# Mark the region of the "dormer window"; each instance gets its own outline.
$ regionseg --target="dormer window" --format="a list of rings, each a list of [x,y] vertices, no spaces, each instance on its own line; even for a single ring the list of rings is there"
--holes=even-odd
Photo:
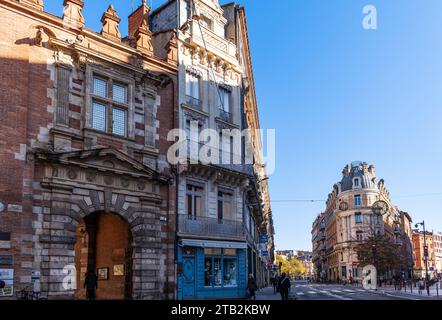
[[[361,187],[361,183],[360,178],[354,178],[353,181],[353,188],[359,188]]]
[[[210,30],[213,30],[213,23],[212,19],[209,18],[201,14],[200,21],[201,26],[202,26]]]

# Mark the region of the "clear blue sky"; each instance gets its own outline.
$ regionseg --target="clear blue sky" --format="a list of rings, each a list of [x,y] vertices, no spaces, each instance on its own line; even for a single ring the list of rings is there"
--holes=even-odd
[[[366,161],[375,165],[378,177],[384,178],[396,205],[409,212],[415,221],[426,219],[428,228],[442,231],[442,21],[442,0],[284,0],[270,1],[245,0],[239,2],[246,6],[262,128],[275,128],[277,136],[276,172],[270,180],[277,249],[311,249],[310,231],[313,220],[326,206],[322,203],[281,203],[276,200],[297,199],[326,199],[334,183],[341,179],[341,171],[346,164],[356,160]],[[101,14],[112,1],[122,21],[121,29],[124,36],[127,32],[126,18],[130,12],[130,0],[96,1],[86,0],[85,17],[87,26],[99,32]],[[362,8],[368,4],[376,5],[378,12],[378,29],[367,31],[362,28]],[[63,1],[45,0],[46,10],[61,16]],[[154,8],[166,1],[153,0]]]

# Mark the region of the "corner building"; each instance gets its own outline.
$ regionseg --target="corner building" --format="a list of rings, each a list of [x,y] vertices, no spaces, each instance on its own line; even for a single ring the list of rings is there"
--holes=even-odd
[[[407,278],[411,278],[413,265],[412,242],[412,220],[409,214],[398,209],[393,204],[383,179],[378,179],[373,165],[357,161],[345,167],[342,173],[342,180],[333,186],[333,191],[329,194],[325,211],[318,215],[313,224],[312,231],[314,273],[317,280],[325,282],[334,282],[351,279],[362,281],[362,270],[364,266],[359,263],[356,250],[356,246],[363,242],[368,238],[378,234],[386,235],[393,240],[396,245],[407,253],[407,263],[401,266],[401,270],[393,270],[379,276],[387,281],[393,278],[393,272],[403,272]],[[378,214],[376,206],[380,203],[385,204],[385,215]]]

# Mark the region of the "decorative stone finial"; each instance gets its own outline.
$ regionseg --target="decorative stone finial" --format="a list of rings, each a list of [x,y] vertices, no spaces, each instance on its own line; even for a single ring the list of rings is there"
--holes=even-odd
[[[109,7],[107,10],[103,15],[101,21],[103,24],[101,34],[106,37],[115,41],[120,42],[121,40],[121,34],[119,30],[119,24],[121,20],[120,19],[117,15],[117,14],[112,4],[111,3]]]
[[[138,7],[135,11],[131,13],[128,19],[128,35],[131,40],[131,45],[145,54],[153,57],[152,34],[149,27],[148,21],[150,10],[150,8],[146,5],[146,1],[142,0],[142,5]]]
[[[175,32],[172,32],[171,38],[169,41],[166,46],[167,54],[167,62],[172,64],[176,64],[178,61],[178,44]]]
[[[43,11],[43,9],[44,5],[43,0],[19,0],[19,2],[31,7],[32,7],[38,10]]]
[[[85,20],[83,16],[82,11],[84,5],[83,0],[64,0],[63,23],[64,21],[65,26],[70,27],[77,28],[81,28],[84,26]]]

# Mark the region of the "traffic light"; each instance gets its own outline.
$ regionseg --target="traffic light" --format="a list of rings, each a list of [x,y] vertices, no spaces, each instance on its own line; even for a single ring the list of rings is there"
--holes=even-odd
[[[429,254],[428,250],[428,246],[424,246],[424,257],[428,257],[429,256],[428,252]]]

